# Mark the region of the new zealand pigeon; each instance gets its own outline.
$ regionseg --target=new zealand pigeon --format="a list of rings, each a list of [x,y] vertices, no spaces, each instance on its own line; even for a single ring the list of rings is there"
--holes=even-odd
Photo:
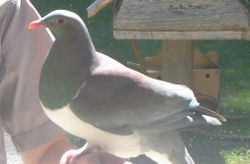
[[[171,142],[165,143],[164,136],[171,132],[186,128],[213,125],[221,125],[221,121],[225,121],[224,117],[215,112],[200,106],[196,99],[192,90],[183,85],[175,84],[151,78],[127,67],[106,55],[96,51],[86,26],[80,17],[76,14],[72,12],[63,10],[56,10],[30,24],[28,28],[34,28],[40,25],[44,25],[50,29],[56,39],[44,62],[41,74],[40,85],[40,99],[43,109],[50,119],[67,131],[77,136],[87,139],[88,144],[121,157],[134,157],[140,154],[145,154],[158,163],[165,164],[171,162],[175,163],[168,154],[168,146]],[[185,163],[189,163],[185,157],[179,157]]]

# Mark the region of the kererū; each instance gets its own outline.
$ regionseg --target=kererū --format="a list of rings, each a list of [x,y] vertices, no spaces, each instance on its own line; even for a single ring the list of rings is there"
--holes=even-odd
[[[220,125],[226,118],[215,112],[200,106],[196,99],[192,90],[183,85],[175,84],[151,78],[127,67],[106,55],[96,51],[87,28],[85,24],[79,16],[72,12],[64,10],[56,10],[38,20],[31,23],[28,27],[34,28],[40,25],[44,25],[50,29],[54,36],[55,40],[44,62],[41,74],[40,83],[40,102],[45,112],[51,120],[70,133],[86,139],[89,145],[97,147],[104,151],[111,153],[124,158],[130,157],[134,157],[140,154],[145,154],[158,163],[164,164],[169,162],[173,162],[167,154],[168,145],[164,143],[164,135],[176,131],[192,127],[206,126],[211,125]],[[70,155],[66,155],[62,163],[66,163],[69,159]],[[188,163],[183,156],[183,163]]]

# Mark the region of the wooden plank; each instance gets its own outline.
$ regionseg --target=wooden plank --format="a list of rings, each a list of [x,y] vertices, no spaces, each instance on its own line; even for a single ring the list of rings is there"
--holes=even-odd
[[[229,40],[233,39],[240,40],[250,40],[250,31],[191,31],[181,32],[157,31],[122,31],[114,29],[114,37],[117,39],[144,39],[159,40],[163,40],[167,39],[172,40],[224,40],[222,39]]]
[[[100,11],[100,10],[112,2],[114,0],[96,0],[87,8],[87,12],[88,18],[90,18],[96,15],[96,13]]]
[[[117,15],[114,22],[114,29],[118,30],[155,31],[201,31],[199,30],[208,31],[222,31],[226,30],[229,31],[240,30],[249,28],[249,15],[247,10],[236,0],[169,0],[124,0]]]
[[[193,69],[193,85],[196,91],[197,91],[201,94],[211,96],[216,100],[218,101],[219,99],[219,89],[220,83],[219,85],[220,74],[220,70],[217,68],[213,68],[215,69]]]
[[[162,63],[163,58],[163,54],[161,52],[153,56],[144,58],[146,59],[145,63],[146,61],[146,66],[148,67],[152,66],[150,67],[159,67]]]
[[[141,52],[136,40],[131,40],[130,42],[136,58],[138,63],[139,63],[141,72],[145,74],[147,74],[145,60],[142,54],[141,53]]]
[[[206,53],[208,54],[203,54],[199,51],[201,50],[196,49],[195,51],[194,49],[193,62],[193,68],[197,69],[201,68],[206,69],[204,68],[209,69],[218,68],[218,57],[217,52],[213,51],[210,51]]]

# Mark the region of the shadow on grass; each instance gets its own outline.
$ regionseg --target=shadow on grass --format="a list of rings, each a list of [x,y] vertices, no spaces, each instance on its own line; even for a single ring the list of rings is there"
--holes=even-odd
[[[182,136],[186,146],[191,155],[197,164],[226,164],[224,163],[231,164],[241,164],[243,163],[238,163],[235,159],[229,160],[227,155],[231,155],[231,157],[233,157],[231,152],[232,152],[237,149],[241,148],[248,149],[250,148],[250,144],[245,142],[235,142],[227,140],[220,140],[207,137],[193,133],[189,132],[184,132],[186,133],[182,133]]]

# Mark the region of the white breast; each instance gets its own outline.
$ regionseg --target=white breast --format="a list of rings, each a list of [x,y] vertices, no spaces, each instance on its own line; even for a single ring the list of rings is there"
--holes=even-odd
[[[104,150],[111,153],[124,158],[133,157],[137,156],[142,153],[142,149],[140,145],[140,138],[138,134],[136,133],[132,135],[128,136],[122,136],[109,133],[99,129],[81,120],[70,110],[69,106],[65,106],[64,108],[57,110],[53,110],[53,111],[48,109],[42,105],[43,108],[45,112],[51,120],[68,132],[79,137],[87,139],[89,145],[92,146],[97,146]]]

